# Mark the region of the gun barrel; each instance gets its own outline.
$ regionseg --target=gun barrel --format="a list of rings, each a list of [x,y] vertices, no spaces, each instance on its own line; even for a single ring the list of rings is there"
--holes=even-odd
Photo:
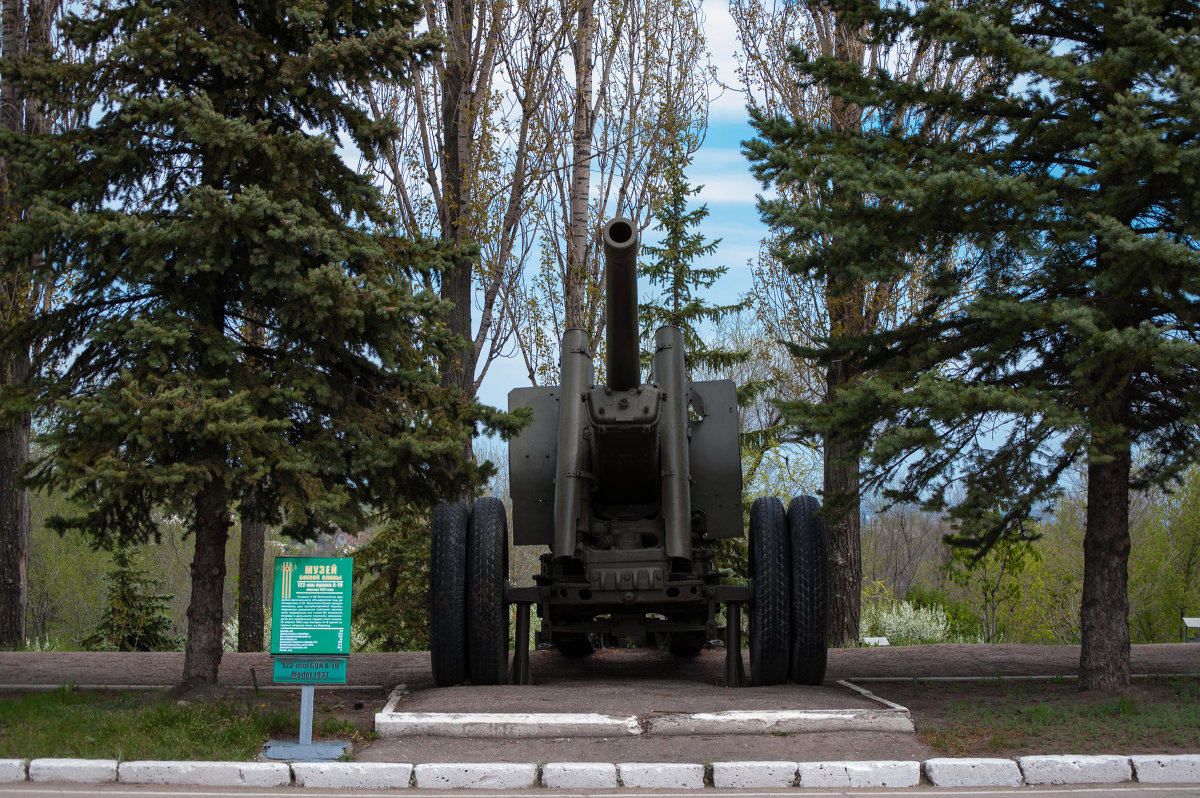
[[[604,227],[602,233],[607,279],[606,306],[606,385],[617,392],[639,387],[641,383],[640,362],[638,347],[638,317],[636,263],[638,247],[638,237],[633,221],[622,217],[612,218]]]

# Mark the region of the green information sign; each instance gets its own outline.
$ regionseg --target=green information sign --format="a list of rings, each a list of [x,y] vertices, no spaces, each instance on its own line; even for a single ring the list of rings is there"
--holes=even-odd
[[[311,659],[350,654],[352,558],[292,557],[276,557],[275,562],[271,654],[276,655],[295,655]]]
[[[327,657],[323,658],[313,657],[296,658],[288,656],[274,656],[273,682],[280,683],[321,684],[345,684],[347,657]]]

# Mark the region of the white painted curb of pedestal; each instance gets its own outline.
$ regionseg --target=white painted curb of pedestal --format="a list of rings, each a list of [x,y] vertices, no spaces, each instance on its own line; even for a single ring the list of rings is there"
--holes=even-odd
[[[28,766],[28,777],[30,781],[70,782],[75,783],[104,783],[117,781],[118,764],[116,760],[61,758],[43,758],[31,760]]]
[[[1020,786],[1023,782],[1021,772],[1016,762],[1010,759],[996,758],[937,758],[924,761],[925,773],[934,786],[945,787]]]
[[[616,788],[618,785],[616,765],[611,763],[581,762],[564,762],[560,763],[547,763],[542,766],[542,784],[548,788],[577,789],[602,788]]]
[[[704,778],[704,764],[656,763],[619,763],[617,767],[619,779],[624,787],[634,787],[648,789],[670,788],[681,789],[701,789],[705,787]]]
[[[792,786],[796,780],[797,763],[777,761],[747,761],[743,762],[713,762],[713,786],[719,788],[771,788]]]
[[[375,730],[382,737],[424,736],[490,738],[573,737],[610,737],[642,734],[642,729],[636,717],[606,715],[595,713],[458,713],[380,712],[375,715]]]
[[[460,789],[469,788],[492,789],[518,789],[536,786],[538,768],[535,763],[427,763],[415,765],[415,787],[429,789]]]
[[[410,787],[413,765],[405,763],[375,762],[292,762],[291,768],[295,783],[298,787],[323,788],[391,789]]]
[[[1185,755],[1135,755],[1130,758],[1138,782],[1151,783],[1182,783],[1191,784],[1200,783],[1200,755],[1187,754]]]
[[[733,710],[708,713],[654,715],[646,720],[646,733],[662,735],[746,734],[872,731],[912,733],[915,727],[907,710],[879,710],[857,709],[853,710]]]
[[[1079,756],[1025,756],[1017,759],[1027,785],[1084,784],[1110,784],[1130,781],[1132,776],[1130,758],[1121,756],[1109,755]]]
[[[28,777],[26,760],[22,759],[0,759],[0,783],[20,782],[25,781]]]
[[[799,786],[803,788],[812,787],[913,787],[919,784],[921,763],[916,761],[845,761],[841,762],[798,762]]]
[[[173,785],[276,787],[292,785],[291,771],[287,763],[198,761],[130,761],[121,763],[119,770],[119,781],[123,783]]]

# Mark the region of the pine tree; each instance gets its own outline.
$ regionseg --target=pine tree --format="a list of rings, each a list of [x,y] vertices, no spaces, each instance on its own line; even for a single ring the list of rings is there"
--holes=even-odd
[[[690,374],[699,371],[718,374],[747,359],[750,353],[710,346],[702,328],[746,308],[746,301],[724,305],[709,305],[701,294],[712,287],[718,279],[728,271],[728,267],[698,267],[694,260],[714,254],[721,240],[708,241],[703,232],[704,222],[709,213],[707,204],[688,210],[689,198],[698,194],[703,187],[691,188],[685,173],[692,160],[678,152],[678,157],[671,159],[665,178],[667,189],[666,200],[658,215],[657,229],[663,233],[657,244],[643,246],[641,272],[659,293],[653,301],[641,303],[639,310],[643,339],[651,339],[655,328],[666,325],[675,326],[683,332],[686,349],[685,363]],[[649,353],[643,353],[643,359],[649,361]]]
[[[986,548],[1007,537],[1021,537],[1031,512],[1057,493],[1061,476],[1076,462],[1086,462],[1088,487],[1080,676],[1084,689],[1122,689],[1130,684],[1127,589],[1129,489],[1174,480],[1200,453],[1200,301],[1195,179],[1200,153],[1200,11],[1191,3],[1006,2],[984,6],[937,1],[912,9],[846,3],[847,13],[860,13],[872,36],[919,29],[958,56],[984,64],[977,83],[961,88],[904,85],[884,74],[871,81],[836,80],[846,94],[884,107],[904,102],[940,115],[956,135],[914,164],[923,130],[901,126],[876,141],[876,162],[857,171],[863,193],[902,211],[888,240],[907,239],[912,251],[935,250],[948,241],[970,256],[971,272],[948,264],[935,278],[921,314],[893,333],[849,342],[846,351],[879,373],[848,394],[837,411],[863,425],[882,424],[870,441],[873,462],[899,480],[896,496],[923,496],[931,507],[947,506],[959,526],[959,542]],[[879,243],[882,228],[866,222],[864,241]]]
[[[343,144],[373,158],[396,131],[385,123],[372,123],[351,100],[374,81],[409,80],[435,42],[413,33],[420,6],[376,0],[298,0],[283,4],[230,0],[101,0],[91,14],[69,17],[63,31],[90,56],[78,65],[30,64],[20,76],[49,103],[93,110],[87,127],[56,138],[24,139],[11,144],[32,164],[54,164],[39,174],[26,244],[46,249],[50,268],[72,272],[71,295],[39,328],[55,366],[45,383],[45,451],[32,474],[33,484],[69,491],[79,512],[54,521],[59,529],[79,528],[99,542],[120,546],[156,537],[161,514],[185,518],[196,540],[183,681],[215,681],[221,655],[225,548],[232,511],[253,491],[264,520],[296,538],[363,527],[369,514],[409,502],[427,505],[479,479],[484,469],[463,461],[464,446],[479,424],[508,428],[507,418],[440,384],[435,363],[459,342],[444,329],[445,306],[426,288],[449,257],[435,245],[393,238],[369,177],[352,171],[338,153]],[[244,334],[251,320],[263,328],[261,339]]]
[[[109,575],[109,585],[100,625],[95,633],[81,642],[86,650],[115,651],[162,651],[175,650],[177,642],[170,634],[171,620],[169,613],[171,595],[153,592],[160,587],[161,581],[153,578],[135,561],[136,551],[119,547],[114,553],[114,566]]]
[[[702,229],[709,214],[707,204],[688,210],[689,199],[701,191],[702,187],[692,188],[685,177],[691,158],[678,151],[670,161],[665,180],[667,191],[664,206],[659,212],[657,229],[663,233],[659,243],[642,247],[643,259],[640,271],[659,292],[653,301],[641,303],[639,309],[643,340],[653,341],[653,331],[663,325],[675,326],[682,331],[685,343],[685,368],[693,379],[704,375],[719,379],[727,375],[732,367],[747,361],[752,352],[713,344],[703,328],[739,313],[747,307],[747,301],[722,305],[710,305],[703,296],[729,268],[724,266],[702,267],[695,265],[694,260],[714,254],[721,240],[708,241]],[[745,540],[729,539],[713,543],[720,565],[745,574],[747,560]],[[764,381],[751,381],[737,386],[739,403],[744,406],[760,397],[770,386]],[[771,430],[742,430],[742,446],[761,447],[771,434]],[[651,352],[642,352],[643,363],[650,362]]]
[[[945,144],[953,130],[937,110],[908,103],[903,89],[923,83],[952,87],[970,76],[962,61],[912,28],[868,39],[854,13],[854,3],[803,2],[816,28],[817,54],[793,48],[787,72],[799,75],[796,91],[812,98],[812,114],[774,117],[753,109],[752,122],[760,137],[744,144],[755,176],[779,189],[777,197],[759,202],[762,217],[774,232],[769,244],[772,257],[811,288],[814,306],[821,309],[825,318],[811,324],[825,335],[810,342],[787,342],[792,355],[812,362],[823,379],[819,398],[799,398],[780,403],[784,419],[804,439],[820,439],[823,454],[822,496],[828,541],[831,645],[850,646],[858,642],[862,580],[860,496],[871,488],[871,477],[860,468],[878,414],[869,400],[860,414],[855,398],[874,372],[858,350],[857,342],[892,329],[915,307],[954,252],[943,240],[928,240],[922,217],[938,207],[915,207],[912,197],[893,198],[887,192],[923,163],[955,152]],[[898,97],[888,100],[866,93],[866,63],[903,63],[906,72],[894,82]],[[905,141],[910,132],[917,146]]]

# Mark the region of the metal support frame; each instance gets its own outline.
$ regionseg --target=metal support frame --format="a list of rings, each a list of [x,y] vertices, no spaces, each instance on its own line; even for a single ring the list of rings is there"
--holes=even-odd
[[[312,735],[315,688],[310,684],[304,684],[301,690],[301,707],[299,733],[299,745],[303,747],[312,745]]]
[[[726,651],[725,682],[727,687],[739,687],[748,685],[741,650],[742,639],[741,620],[743,607],[750,601],[751,593],[748,586],[734,585],[720,585],[712,589],[711,598],[726,607],[726,622],[723,639]],[[505,593],[505,602],[516,606],[514,650],[511,673],[511,685],[532,685],[529,652],[531,629],[531,607],[542,600],[543,591],[550,592],[548,588],[536,587],[515,588],[508,586]],[[664,628],[674,625],[664,623]],[[570,624],[574,628],[580,625]]]
[[[728,600],[726,604],[725,646],[726,650],[725,675],[726,687],[740,687],[746,685],[746,680],[741,651],[741,615],[742,601]]]
[[[530,630],[530,615],[531,603],[527,601],[516,601],[516,622],[513,663],[512,664],[511,683],[515,685],[532,685],[529,658]]]

